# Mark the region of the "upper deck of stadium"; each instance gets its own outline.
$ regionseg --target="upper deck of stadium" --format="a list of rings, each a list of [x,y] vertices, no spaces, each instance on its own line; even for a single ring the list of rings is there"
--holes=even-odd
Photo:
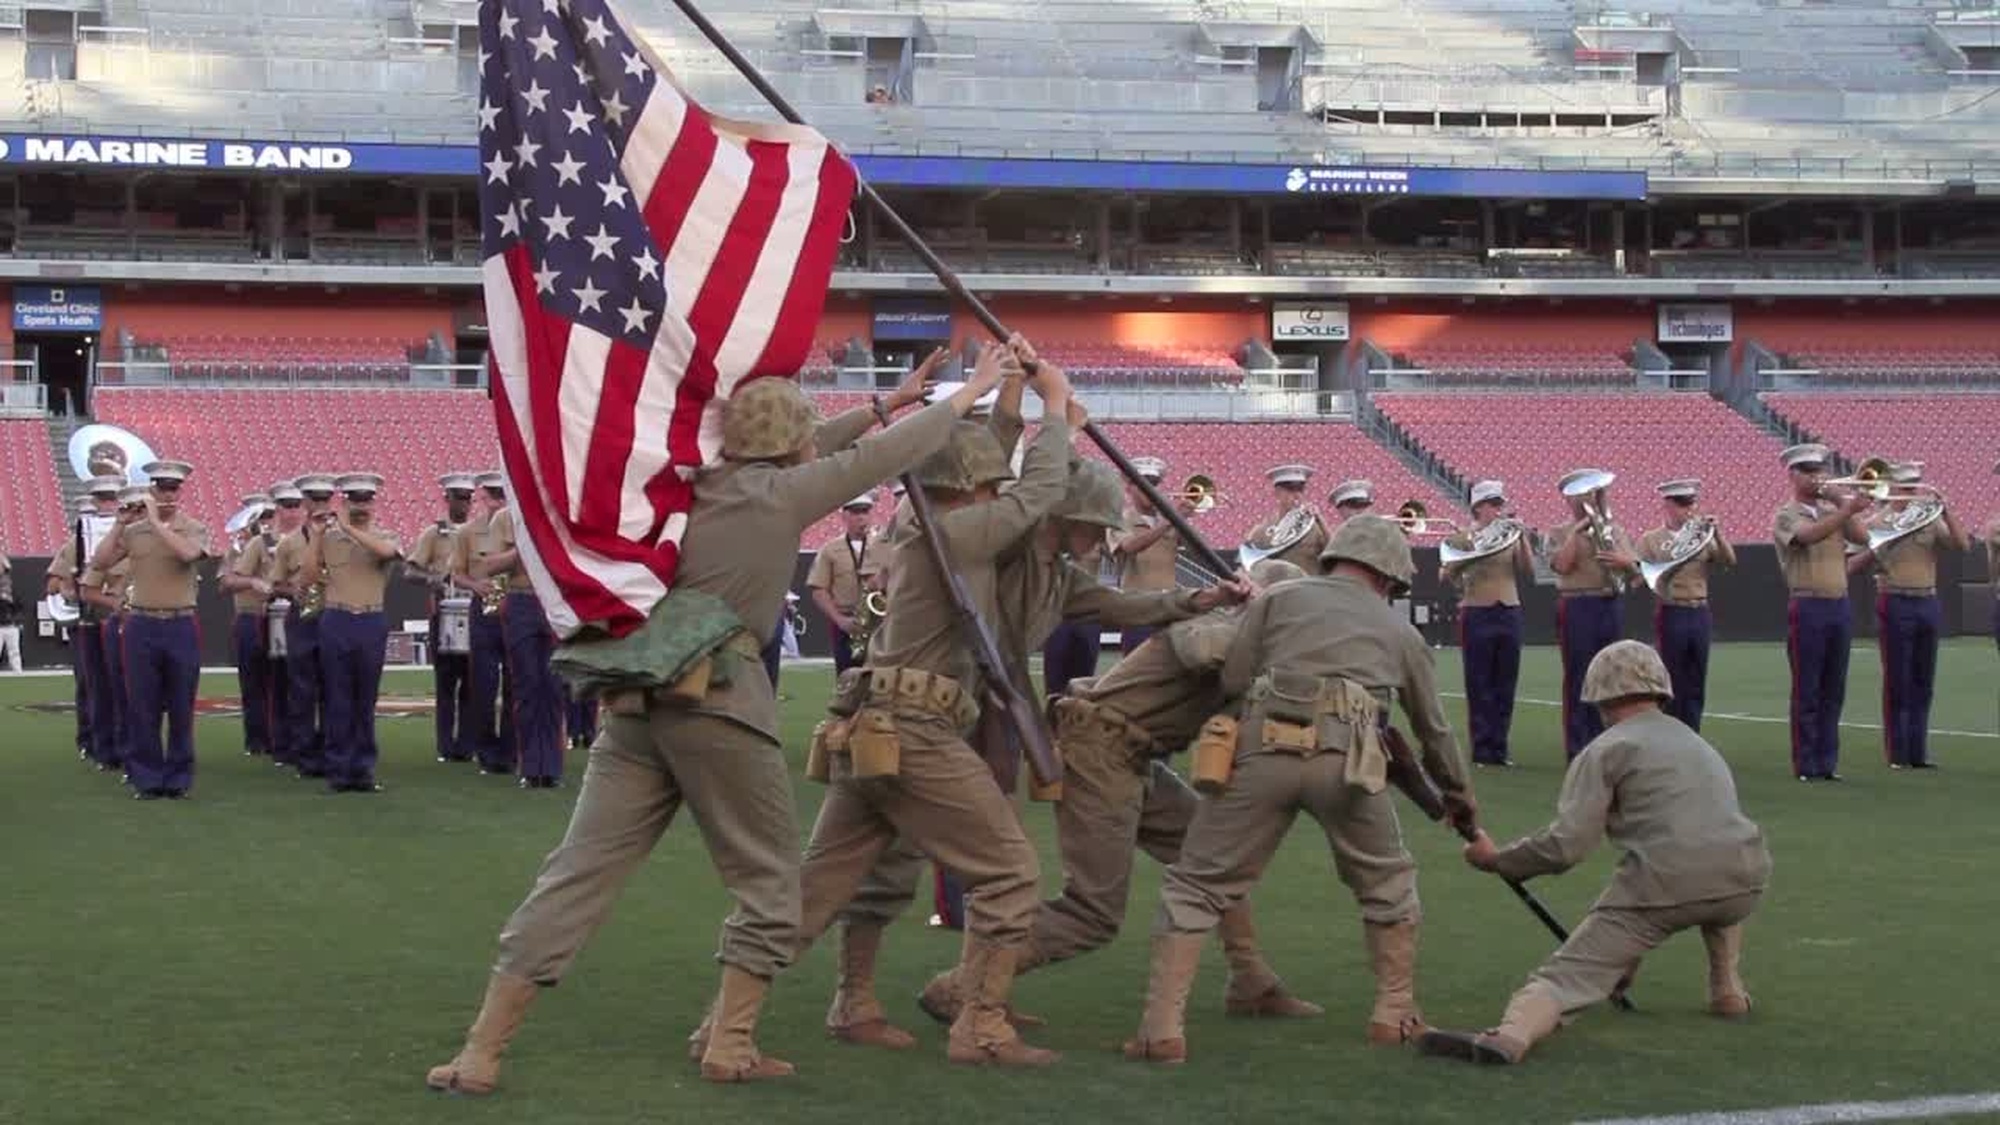
[[[713,0],[703,8],[812,120],[850,151],[1031,157],[1644,170],[1660,181],[1741,178],[1943,183],[1999,177],[2000,100],[1993,100],[2000,15],[1945,0],[1641,0],[1619,5],[1541,0],[1304,0],[1278,5],[1176,0]],[[0,121],[39,132],[470,144],[474,140],[476,5],[468,0],[49,0],[0,8]],[[755,95],[663,0],[632,0],[623,7],[697,99],[722,112],[769,117]]]

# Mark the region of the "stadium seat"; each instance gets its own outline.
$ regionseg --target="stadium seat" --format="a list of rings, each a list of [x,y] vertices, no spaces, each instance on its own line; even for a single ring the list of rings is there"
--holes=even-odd
[[[1815,440],[1823,441],[1851,463],[1879,454],[1894,460],[1923,460],[1928,480],[1941,490],[1966,521],[1967,531],[1976,535],[1983,517],[2000,507],[2000,477],[1994,474],[1994,435],[2000,432],[2000,393],[1769,393],[1760,396],[1770,409]]]
[[[0,475],[6,482],[4,498],[0,498],[0,550],[11,556],[38,556],[50,553],[60,544],[67,522],[51,452],[48,425],[41,419],[9,419],[0,419]],[[29,600],[40,592],[17,590],[17,599]]]

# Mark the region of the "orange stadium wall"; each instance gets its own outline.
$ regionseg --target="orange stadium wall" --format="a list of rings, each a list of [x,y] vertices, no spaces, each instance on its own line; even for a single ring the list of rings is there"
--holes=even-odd
[[[1577,302],[1517,301],[1469,306],[1454,302],[1377,304],[1370,300],[1349,300],[1351,336],[1392,352],[1442,345],[1506,343],[1594,347],[1622,351],[1640,339],[1651,339],[1657,331],[1653,306],[1618,302],[1581,303]]]
[[[128,289],[107,286],[105,293],[105,335],[115,344],[121,331],[130,331],[139,341],[176,336],[296,337],[373,337],[417,342],[436,332],[451,338],[456,299],[449,294],[427,295],[420,292],[249,290],[232,292],[219,288]]]
[[[868,299],[835,294],[827,299],[814,339],[820,342],[842,342],[857,338],[865,342],[871,338],[872,324],[870,305]]]
[[[1227,302],[1178,299],[1169,304],[1154,300],[1132,301],[1019,298],[993,300],[990,307],[1008,327],[1032,340],[1103,344],[1208,347],[1231,352],[1250,338],[1269,340],[1269,306],[1236,300]],[[953,319],[954,338],[985,337],[985,328],[965,310],[956,310]]]
[[[1935,304],[1923,301],[1859,300],[1852,303],[1835,301],[1735,302],[1735,337],[1739,353],[1743,342],[1752,340],[1777,349],[1814,342],[1839,347],[1926,347],[1992,344],[1996,316],[2000,318],[2000,302],[1951,300]]]

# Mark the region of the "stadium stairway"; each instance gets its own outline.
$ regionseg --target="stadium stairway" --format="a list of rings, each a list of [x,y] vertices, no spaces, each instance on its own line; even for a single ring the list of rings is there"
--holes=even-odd
[[[75,433],[86,422],[73,416],[49,415],[46,420],[51,459],[58,486],[59,494],[65,503],[64,516],[68,514],[69,506],[84,495],[83,481],[77,476],[69,461],[68,444]]]

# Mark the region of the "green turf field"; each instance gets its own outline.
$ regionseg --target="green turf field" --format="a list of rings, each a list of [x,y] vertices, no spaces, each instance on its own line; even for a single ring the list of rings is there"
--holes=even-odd
[[[1037,1041],[1067,1053],[1058,1069],[1036,1074],[966,1072],[943,1062],[941,1033],[909,1001],[926,977],[954,959],[958,937],[924,928],[928,905],[893,932],[884,957],[882,992],[924,1042],[914,1053],[874,1053],[829,1043],[820,1027],[831,984],[832,950],[822,945],[776,987],[761,1042],[800,1067],[795,1081],[742,1090],[706,1087],[685,1060],[681,1042],[713,990],[715,927],[728,905],[689,824],[677,825],[562,987],[544,996],[515,1045],[499,1095],[483,1104],[427,1093],[422,1072],[452,1054],[479,998],[496,931],[562,829],[575,789],[536,793],[431,760],[428,718],[383,720],[382,796],[338,798],[242,755],[236,719],[203,719],[195,801],[140,803],[74,758],[70,718],[21,706],[69,696],[67,679],[0,680],[0,826],[8,872],[0,932],[0,1122],[493,1123],[963,1121],[1129,1122],[1248,1120],[1536,1122],[2000,1090],[1991,1047],[2000,1012],[1995,930],[2000,927],[2000,798],[1994,648],[1971,639],[1947,647],[1934,721],[1939,773],[1889,773],[1873,729],[1843,732],[1844,786],[1804,786],[1789,778],[1784,724],[1713,718],[1707,732],[1733,761],[1748,811],[1764,825],[1778,862],[1773,892],[1750,929],[1744,970],[1759,1007],[1747,1027],[1705,1019],[1701,942],[1685,935],[1649,961],[1634,991],[1641,1013],[1591,1012],[1516,1071],[1479,1071],[1361,1045],[1371,993],[1356,916],[1316,831],[1298,827],[1255,899],[1269,954],[1297,992],[1329,1006],[1324,1020],[1287,1024],[1230,1022],[1220,1015],[1221,962],[1211,953],[1190,1008],[1191,1065],[1173,1071],[1124,1063],[1113,1052],[1139,1015],[1158,872],[1142,859],[1127,934],[1109,950],[1025,978],[1016,1001],[1051,1021]],[[1427,910],[1418,994],[1434,1023],[1486,1025],[1550,941],[1499,882],[1464,868],[1446,831],[1406,818]],[[1505,838],[1545,821],[1561,774],[1554,707],[1523,704],[1515,722],[1517,770],[1479,774],[1479,793],[1494,835]],[[1731,645],[1715,651],[1709,712],[1783,718],[1788,680],[1781,649]],[[787,728],[795,754],[827,688],[825,672],[788,670]],[[1538,887],[1563,916],[1576,917],[1595,894],[1612,857],[1603,852],[1584,870]],[[1856,647],[1847,719],[1879,723],[1875,652]],[[1535,649],[1526,663],[1523,697],[1556,697],[1555,654]],[[390,692],[421,695],[428,678],[400,674]],[[1050,852],[1047,810],[1031,806],[1027,819]],[[233,678],[210,677],[205,695],[233,694]],[[1442,682],[1456,688],[1455,653],[1443,652]],[[804,825],[819,791],[801,781]]]

